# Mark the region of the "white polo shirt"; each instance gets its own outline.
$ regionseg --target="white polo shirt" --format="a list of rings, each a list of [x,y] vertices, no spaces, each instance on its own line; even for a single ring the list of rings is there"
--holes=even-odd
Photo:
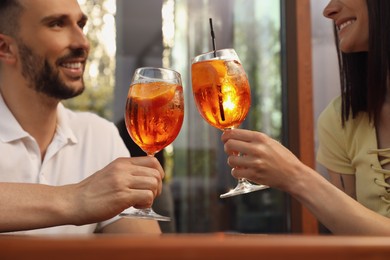
[[[34,138],[24,131],[6,105],[1,95],[0,96],[0,182],[12,182],[35,183],[58,186],[79,182],[104,167],[118,157],[130,157],[129,153],[114,124],[89,112],[74,112],[66,108],[62,104],[58,104],[58,121],[56,133],[48,148],[43,163],[40,157],[40,150]],[[92,224],[83,226],[61,226],[49,228],[16,233],[39,234],[80,234],[93,233],[98,224]],[[117,218],[100,224],[103,225],[112,222]]]

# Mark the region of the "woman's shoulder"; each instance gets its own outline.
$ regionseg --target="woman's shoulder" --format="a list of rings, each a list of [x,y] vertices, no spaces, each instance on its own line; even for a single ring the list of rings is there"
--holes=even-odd
[[[318,123],[321,124],[334,124],[341,125],[342,122],[341,117],[341,98],[342,97],[338,96],[334,98],[331,101],[321,113],[318,119]]]
[[[321,113],[318,120],[318,124],[336,124],[342,126],[342,101],[341,96],[338,96],[331,100],[331,102],[327,106]],[[360,127],[372,127],[369,121],[368,114],[365,112],[360,112],[352,118],[351,113],[349,117],[344,123],[344,128],[349,129],[349,128],[354,129],[359,126]],[[333,126],[335,125],[330,125]]]

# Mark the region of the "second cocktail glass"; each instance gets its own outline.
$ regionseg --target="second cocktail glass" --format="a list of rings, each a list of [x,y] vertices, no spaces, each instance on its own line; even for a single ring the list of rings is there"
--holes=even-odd
[[[149,156],[153,156],[160,151],[173,142],[179,133],[183,122],[184,114],[184,103],[182,83],[180,74],[174,70],[159,68],[146,67],[140,68],[135,71],[128,94],[125,115],[125,123],[129,134],[136,144]],[[169,217],[162,216],[154,212],[152,208],[144,209],[136,209],[132,208],[120,214],[120,216],[129,217],[136,217],[160,220],[161,221],[170,221]]]
[[[193,94],[197,108],[204,120],[213,126],[223,131],[229,129],[237,128],[245,119],[250,108],[251,98],[250,86],[246,74],[234,49],[223,49],[206,53],[195,57],[192,62],[191,73]],[[225,198],[268,188],[268,186],[262,185],[254,185],[244,179],[239,179],[236,187],[225,194],[220,195],[221,198]]]

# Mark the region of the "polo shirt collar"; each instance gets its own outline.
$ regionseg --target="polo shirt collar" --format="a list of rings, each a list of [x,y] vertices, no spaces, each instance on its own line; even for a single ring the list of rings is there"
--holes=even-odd
[[[58,119],[57,126],[57,134],[67,139],[68,139],[69,142],[73,143],[77,143],[78,141],[71,126],[69,114],[70,111],[64,107],[63,103],[59,103],[57,110]]]
[[[29,136],[29,134],[25,131],[22,128],[8,108],[3,99],[1,93],[0,96],[0,140],[4,142],[10,142]]]
[[[24,138],[30,136],[20,125],[5,103],[3,98],[0,93],[0,140],[3,142],[10,142]],[[57,112],[58,118],[57,129],[56,131],[58,135],[72,143],[77,143],[77,139],[73,131],[70,126],[69,121],[69,117],[67,113],[66,108],[60,103],[58,106]]]

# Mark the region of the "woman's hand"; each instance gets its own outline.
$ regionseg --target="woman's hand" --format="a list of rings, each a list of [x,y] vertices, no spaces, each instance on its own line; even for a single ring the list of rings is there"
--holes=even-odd
[[[266,185],[287,191],[292,189],[296,177],[295,173],[301,169],[303,165],[295,155],[277,141],[264,134],[259,132],[241,129],[235,129],[231,130],[226,130],[223,134],[221,138],[224,143],[225,152],[229,155],[228,159],[228,163],[232,168],[232,175],[236,178],[244,178],[256,183]]]

